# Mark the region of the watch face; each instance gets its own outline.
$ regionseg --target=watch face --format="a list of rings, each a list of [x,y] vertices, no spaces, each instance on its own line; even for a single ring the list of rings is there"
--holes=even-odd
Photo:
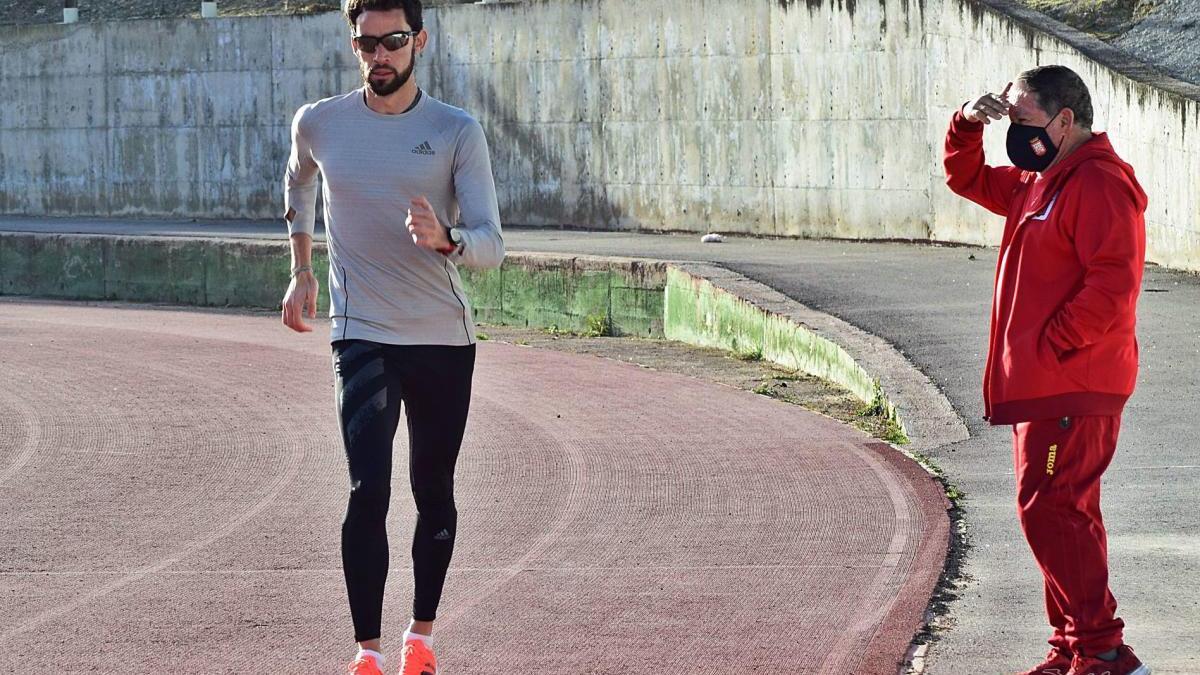
[[[456,228],[451,228],[450,231],[449,236],[452,242],[456,244],[460,244],[462,239],[460,231]]]

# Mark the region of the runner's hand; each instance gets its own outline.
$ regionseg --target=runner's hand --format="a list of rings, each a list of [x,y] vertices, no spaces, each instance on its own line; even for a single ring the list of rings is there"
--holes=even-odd
[[[986,124],[990,124],[992,120],[998,120],[1007,116],[1011,107],[1007,97],[1012,85],[1010,81],[1000,94],[988,93],[965,105],[962,110],[962,114],[968,119]]]
[[[311,319],[316,319],[316,309],[319,292],[319,283],[312,271],[303,271],[296,275],[291,281],[282,304],[282,320],[284,325],[297,332],[312,332],[312,327],[303,321],[304,315]]]
[[[411,201],[405,223],[415,244],[423,248],[435,251],[445,249],[451,245],[445,227],[439,222],[431,205],[425,197],[417,197]]]

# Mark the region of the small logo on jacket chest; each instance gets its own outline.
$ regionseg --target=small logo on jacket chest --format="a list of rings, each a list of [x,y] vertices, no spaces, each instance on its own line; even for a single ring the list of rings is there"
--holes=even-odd
[[[1046,467],[1046,474],[1050,476],[1054,476],[1054,470],[1057,452],[1057,444],[1051,444],[1049,450]]]
[[[415,154],[428,155],[434,155],[436,154],[427,141],[413,148],[411,152]]]

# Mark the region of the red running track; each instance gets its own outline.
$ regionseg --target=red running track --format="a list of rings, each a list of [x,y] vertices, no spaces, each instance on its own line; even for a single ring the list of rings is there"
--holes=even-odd
[[[932,479],[900,454],[837,422],[767,398],[703,381],[597,358],[481,342],[473,410],[458,472],[460,534],[438,625],[438,652],[446,675],[528,673],[896,673],[943,565],[948,533],[945,499]],[[338,536],[347,482],[333,409],[330,357],[324,328],[300,337],[264,316],[4,300],[0,310],[0,672],[340,673],[354,650],[341,576]],[[399,637],[410,605],[409,545],[413,508],[407,492],[403,424],[398,442],[385,636]]]

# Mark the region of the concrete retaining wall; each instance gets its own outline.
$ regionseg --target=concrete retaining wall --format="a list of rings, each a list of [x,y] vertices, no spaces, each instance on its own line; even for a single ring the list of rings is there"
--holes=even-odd
[[[437,71],[444,96],[482,113],[496,149],[496,172],[508,220],[528,224],[572,224],[617,229],[711,230],[794,236],[857,236],[923,238],[928,235],[928,190],[924,86],[925,53],[919,4],[904,0],[794,3],[759,0],[684,1],[586,0],[579,2],[533,2],[483,7],[448,7],[441,11]],[[879,142],[884,139],[913,139],[914,144]]]
[[[0,235],[0,294],[87,300],[110,300],[224,307],[278,308],[287,285],[289,261],[288,244],[238,240],[4,233]],[[314,251],[314,269],[324,284],[328,269],[322,244]],[[328,310],[328,296],[323,287],[318,309]]]
[[[501,268],[494,270],[459,269],[472,301],[474,315],[478,321],[497,324],[559,329],[567,331],[663,338],[663,296],[667,267],[665,263],[629,259],[543,254],[510,254]]]
[[[1097,128],[1109,130],[1118,149],[1136,168],[1150,196],[1149,255],[1154,262],[1200,271],[1200,117],[1200,88],[1164,80],[1127,62],[1095,40],[1014,7],[1008,0],[669,0],[539,0],[431,8],[426,18],[433,40],[417,74],[436,96],[472,111],[488,129],[505,222],[606,228],[743,232],[768,235],[930,239],[995,244],[1000,225],[995,217],[958,199],[944,187],[940,166],[941,141],[950,112],[970,96],[1001,86],[1018,71],[1040,63],[1063,62],[1081,71],[1096,96]],[[270,218],[278,216],[289,119],[299,104],[354,87],[358,82],[341,15],[3,27],[0,32],[0,173],[0,213]],[[1003,160],[1002,131],[992,131],[987,145],[992,157]]]
[[[287,243],[189,238],[4,233],[0,235],[0,295],[23,295],[53,298],[163,303],[217,307],[278,308],[287,285],[289,256]],[[511,253],[501,268],[494,270],[460,269],[477,321],[584,332],[603,327],[612,334],[663,337],[663,291],[666,281],[666,264],[627,259]],[[328,294],[325,288],[328,270],[324,243],[314,245],[313,266],[322,287],[318,308],[322,313],[328,310]]]
[[[345,20],[335,13],[318,16],[191,20],[156,20],[66,25],[4,26],[0,32],[0,171],[0,212],[12,214],[265,218],[282,217],[282,172],[287,156],[291,116],[301,104],[358,86]]]

